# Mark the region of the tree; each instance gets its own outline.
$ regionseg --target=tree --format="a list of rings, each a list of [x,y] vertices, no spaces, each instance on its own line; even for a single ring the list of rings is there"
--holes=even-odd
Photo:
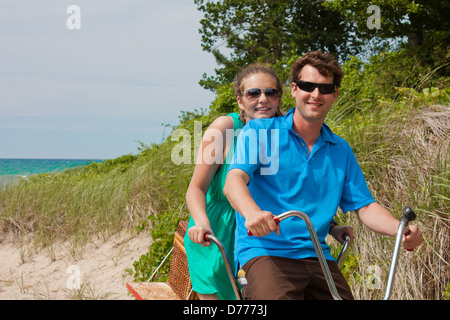
[[[232,81],[239,68],[248,63],[261,62],[270,64],[280,71],[285,67],[291,57],[297,57],[308,51],[320,49],[331,53],[342,60],[358,52],[360,45],[353,29],[355,25],[343,23],[343,15],[322,5],[326,0],[266,0],[262,1],[250,0],[229,0],[215,1],[195,0],[199,11],[204,12],[204,17],[201,21],[202,49],[215,55],[217,63],[223,67],[215,70],[217,75],[208,78],[205,74],[199,84],[210,90],[216,90],[220,84],[228,83]],[[220,49],[224,44],[228,49],[229,58]]]
[[[219,66],[212,77],[204,74],[200,84],[205,88],[216,92],[219,87],[231,83],[240,68],[250,63],[259,62],[270,64],[285,82],[289,71],[289,67],[294,60],[308,51],[320,49],[333,54],[343,63],[350,57],[367,52],[366,58],[385,51],[395,51],[403,46],[407,38],[410,44],[407,48],[411,57],[432,70],[437,69],[440,76],[448,76],[447,66],[450,57],[448,47],[450,40],[449,16],[450,4],[447,0],[373,0],[369,1],[349,0],[195,0],[197,7],[205,15],[201,21],[202,49],[214,55]],[[370,20],[373,14],[370,8],[378,8],[379,24],[374,27]]]
[[[411,48],[417,48],[425,42],[430,46],[444,44],[449,42],[449,29],[450,3],[446,0],[376,0],[366,1],[344,0],[328,0],[324,5],[328,8],[334,10],[345,18],[346,22],[355,25],[354,29],[359,37],[364,40],[378,38],[379,40],[400,37],[407,37]],[[380,9],[381,23],[380,28],[370,28],[367,23],[367,19],[369,15],[367,12],[369,5],[375,6]]]

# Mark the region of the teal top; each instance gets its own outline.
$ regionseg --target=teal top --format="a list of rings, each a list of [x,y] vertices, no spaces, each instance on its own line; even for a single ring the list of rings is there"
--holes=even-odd
[[[243,125],[237,113],[227,114],[233,118],[234,128],[233,140],[224,162],[214,177],[211,183],[206,196],[206,210],[210,224],[216,238],[220,240],[224,246],[228,254],[229,259],[234,273],[234,245],[236,221],[235,212],[231,206],[223,193],[223,189],[230,164],[233,158],[237,137]],[[207,247],[192,242],[186,232],[184,240],[188,263],[189,273],[194,291],[201,294],[216,294],[221,300],[232,300],[236,299],[222,256],[217,246],[214,243]],[[196,224],[191,216],[189,222],[188,229]]]

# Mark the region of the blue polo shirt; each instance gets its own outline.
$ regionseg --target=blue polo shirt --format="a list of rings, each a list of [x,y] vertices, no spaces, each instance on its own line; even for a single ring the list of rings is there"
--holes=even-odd
[[[239,135],[233,161],[229,170],[240,169],[246,172],[250,178],[248,188],[254,200],[260,208],[277,215],[290,210],[298,210],[308,214],[315,228],[327,261],[334,260],[330,253],[330,249],[325,240],[329,230],[329,226],[339,206],[343,212],[356,210],[374,201],[351,147],[345,140],[333,133],[327,125],[323,124],[319,137],[310,154],[304,140],[294,132],[292,127],[294,107],[283,117],[264,119],[256,119],[248,122]],[[254,257],[267,255],[300,259],[310,257],[317,257],[315,250],[305,223],[301,218],[293,217],[283,220],[280,224],[280,235],[273,232],[263,237],[248,237],[244,218],[238,212],[236,216],[237,225],[236,229],[235,256],[241,266]]]

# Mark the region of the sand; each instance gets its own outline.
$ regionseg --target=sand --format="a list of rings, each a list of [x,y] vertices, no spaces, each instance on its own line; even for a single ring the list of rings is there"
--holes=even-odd
[[[100,239],[93,240],[82,250],[72,250],[73,246],[69,243],[60,244],[52,250],[44,249],[37,251],[26,246],[20,246],[12,241],[4,240],[0,243],[0,300],[36,300],[40,299],[61,300],[101,299],[108,300],[133,300],[134,298],[127,290],[126,283],[133,280],[133,264],[141,255],[146,253],[151,242],[149,234],[130,235],[130,233],[123,232],[106,240]],[[131,274],[126,269],[131,269]]]

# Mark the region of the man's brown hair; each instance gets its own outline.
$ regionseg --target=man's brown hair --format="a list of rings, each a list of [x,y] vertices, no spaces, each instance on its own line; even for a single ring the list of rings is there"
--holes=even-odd
[[[295,61],[291,68],[290,79],[291,83],[295,81],[299,80],[300,73],[304,66],[310,65],[318,69],[319,73],[326,77],[333,77],[333,83],[339,88],[344,74],[339,64],[332,54],[328,53],[324,53],[320,50],[307,53],[302,57]]]

